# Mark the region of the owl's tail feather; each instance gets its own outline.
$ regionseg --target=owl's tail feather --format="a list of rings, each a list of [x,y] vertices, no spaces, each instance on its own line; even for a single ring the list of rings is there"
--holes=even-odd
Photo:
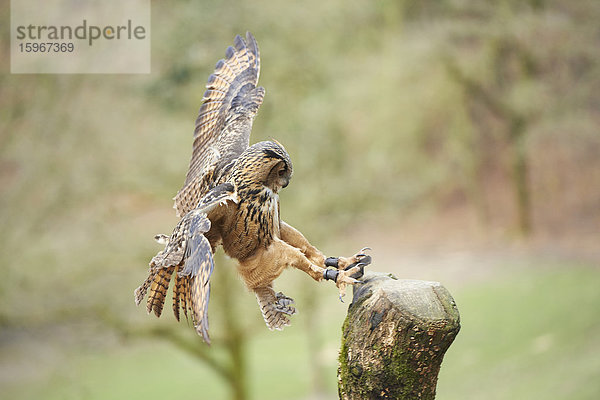
[[[147,304],[147,313],[153,312],[159,318],[162,312],[172,274],[173,274],[175,267],[171,267],[158,269],[152,281],[149,292]]]
[[[190,295],[190,290],[189,288],[190,284],[190,280],[188,276],[180,276],[179,274],[175,274],[175,278],[173,292],[173,311],[176,319],[180,322],[180,310],[182,310],[184,315],[187,320],[188,318],[188,310],[191,310],[191,305],[189,297]]]
[[[152,283],[158,271],[154,268],[150,268],[150,271],[148,276],[144,282],[134,291],[135,299],[135,303],[139,306],[143,300],[146,294],[148,289]]]
[[[282,292],[275,293],[271,285],[254,289],[255,294],[265,322],[267,326],[270,330],[283,330],[284,327],[290,325],[290,321],[289,316],[295,314],[297,309],[293,306],[294,300],[286,296]]]

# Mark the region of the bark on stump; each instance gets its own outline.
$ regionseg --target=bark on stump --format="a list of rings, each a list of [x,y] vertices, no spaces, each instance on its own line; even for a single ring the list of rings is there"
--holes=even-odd
[[[451,295],[440,283],[414,280],[399,280],[390,274],[367,272],[363,278],[364,284],[354,286],[353,300],[343,327],[342,344],[339,358],[338,379],[339,398],[343,400],[364,399],[434,399],[438,374],[444,354],[460,330],[459,312]]]

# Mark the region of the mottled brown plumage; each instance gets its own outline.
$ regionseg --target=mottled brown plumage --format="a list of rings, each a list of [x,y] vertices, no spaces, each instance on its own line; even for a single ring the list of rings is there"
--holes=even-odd
[[[253,36],[248,32],[245,41],[237,35],[233,46],[227,49],[225,59],[218,62],[214,73],[210,76],[196,123],[192,156],[184,185],[175,197],[175,207],[181,219],[170,237],[158,234],[155,239],[166,246],[150,262],[149,276],[135,292],[136,303],[140,304],[148,292],[147,310],[160,317],[170,280],[174,278],[173,305],[174,316],[179,320],[181,310],[187,318],[189,312],[198,333],[209,343],[207,310],[210,291],[210,278],[214,265],[212,256],[218,246],[222,245],[226,254],[239,261],[238,270],[247,287],[254,291],[267,326],[271,329],[280,329],[290,324],[289,317],[296,312],[292,299],[273,290],[272,283],[288,266],[307,272],[317,282],[332,275],[326,272],[326,259],[320,251],[309,243],[299,231],[280,220],[278,191],[288,185],[293,172],[291,159],[281,144],[275,141],[260,142],[248,147],[252,123],[265,94],[263,87],[257,87],[260,65],[258,46]],[[348,258],[336,258],[334,264],[339,270],[334,274],[341,297],[347,284],[357,282],[350,276],[360,270],[359,266],[352,266],[365,259],[362,253]]]

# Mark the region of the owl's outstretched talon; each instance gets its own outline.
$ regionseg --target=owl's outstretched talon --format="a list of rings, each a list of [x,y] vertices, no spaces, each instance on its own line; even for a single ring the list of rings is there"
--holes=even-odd
[[[361,259],[360,258],[366,257],[369,255],[365,253],[368,251],[373,250],[369,247],[365,247],[358,251],[360,252],[353,257]]]
[[[368,247],[363,247],[358,253],[353,256],[348,258],[344,257],[327,257],[324,263],[326,267],[333,267],[339,270],[347,270],[361,264],[363,265],[363,267],[370,264],[372,260],[371,256],[365,253],[368,250],[372,249]],[[358,278],[362,276],[363,270],[361,267],[361,271],[360,275],[356,276]]]
[[[336,285],[339,290],[339,299],[343,302],[342,298],[345,296],[345,290],[348,285],[353,285],[362,282],[352,277],[356,273],[360,272],[360,268],[358,265],[343,271],[339,271],[336,281]]]
[[[364,274],[364,267],[369,266],[372,260],[373,259],[369,256],[364,256],[358,263],[354,264],[349,265],[351,266],[346,267],[346,271],[347,270],[354,267],[359,267],[359,271],[356,273],[352,275],[352,277],[357,279],[362,277]]]

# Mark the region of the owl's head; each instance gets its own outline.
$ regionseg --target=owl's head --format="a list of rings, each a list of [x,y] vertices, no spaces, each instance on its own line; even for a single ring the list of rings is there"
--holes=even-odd
[[[282,188],[284,188],[288,185],[293,173],[292,163],[288,154],[282,145],[275,141],[264,141],[255,144],[248,148],[239,158],[236,164],[236,170],[233,175],[238,185],[252,186],[257,190],[256,186],[264,186],[276,193]]]

